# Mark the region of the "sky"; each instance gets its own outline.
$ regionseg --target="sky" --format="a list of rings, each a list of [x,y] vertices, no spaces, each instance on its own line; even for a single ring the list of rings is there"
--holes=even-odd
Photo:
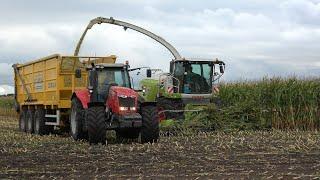
[[[178,50],[183,57],[190,58],[219,59],[226,62],[226,70],[223,79],[225,81],[258,79],[267,76],[288,76],[311,77],[320,75],[320,56],[319,52],[320,32],[320,0],[226,0],[222,1],[202,0],[197,1],[191,0],[119,0],[115,1],[103,0],[57,0],[53,1],[33,0],[1,0],[0,13],[0,84],[13,85],[13,71],[11,67],[13,63],[22,63],[56,53],[67,55],[72,55],[78,40],[84,29],[90,20],[98,16],[109,17],[135,24],[151,31],[167,40]],[[169,62],[173,57],[164,47],[153,40],[132,30],[125,31],[120,27],[107,24],[94,26],[88,33],[81,49],[80,55],[91,56],[98,56],[117,55],[119,62],[130,61],[131,67],[148,66],[169,71]]]

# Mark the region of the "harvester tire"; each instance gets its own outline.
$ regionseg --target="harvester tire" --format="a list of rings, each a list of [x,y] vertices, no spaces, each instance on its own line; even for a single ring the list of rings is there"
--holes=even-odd
[[[27,116],[27,110],[23,110],[20,112],[19,121],[19,130],[22,132],[26,132],[26,128]]]
[[[159,98],[158,101],[158,105],[161,109],[166,110],[183,110],[184,108],[184,107],[183,103],[181,99],[173,99],[163,98]],[[165,113],[165,118],[168,119],[184,119],[184,112],[172,112],[168,111],[166,112]]]
[[[35,110],[34,119],[34,133],[38,135],[44,135],[48,134],[53,131],[53,126],[49,126],[45,125],[46,120],[45,117],[45,110],[43,108],[39,108]]]
[[[106,131],[105,112],[104,107],[96,106],[97,107],[92,107],[88,108],[87,117],[88,130],[89,142],[91,144],[97,144],[101,143],[102,144],[106,144]]]
[[[29,109],[27,112],[26,123],[26,132],[31,134],[32,133],[34,132],[34,113],[35,113],[33,109]]]
[[[85,132],[83,132],[83,126],[84,118],[83,113],[84,111],[81,103],[78,98],[73,98],[72,101],[70,117],[70,133],[74,140],[78,140],[87,139],[87,133]]]
[[[141,107],[142,122],[141,135],[141,142],[144,143],[150,143],[157,142],[159,138],[159,119],[158,110],[156,106],[150,105],[146,105]]]

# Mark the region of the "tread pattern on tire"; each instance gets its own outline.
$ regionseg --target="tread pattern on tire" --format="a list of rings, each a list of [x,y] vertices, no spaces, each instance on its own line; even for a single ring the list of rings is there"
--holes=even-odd
[[[141,106],[142,123],[141,134],[141,142],[144,143],[150,143],[157,142],[159,138],[159,119],[157,107],[152,105]]]
[[[77,128],[77,134],[73,134],[72,132],[71,118],[70,119],[70,133],[72,137],[76,140],[87,139],[87,133],[83,131],[83,129],[84,117],[81,115],[83,111],[83,107],[79,99],[77,98],[73,98],[72,101],[72,107],[71,107],[72,109],[74,105],[76,109],[76,110],[79,115],[76,118],[76,123],[78,123]]]
[[[96,144],[100,143],[102,144],[106,144],[106,127],[105,116],[105,112],[103,107],[98,106],[96,107],[91,107],[87,109],[87,118],[88,130],[89,140],[90,144]]]
[[[27,110],[22,110],[21,112],[20,110],[19,123],[19,130],[22,132],[26,132],[26,126],[27,120],[26,122],[27,114]]]
[[[26,124],[26,132],[29,133],[33,133],[34,131],[34,125],[35,117],[34,119],[35,111],[30,109],[27,111]]]

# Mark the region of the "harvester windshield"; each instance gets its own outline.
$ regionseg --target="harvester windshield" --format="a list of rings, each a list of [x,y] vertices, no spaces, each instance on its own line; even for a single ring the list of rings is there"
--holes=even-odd
[[[205,62],[193,61],[177,61],[176,63],[175,61],[174,75],[179,81],[180,88],[180,93],[191,94],[206,94],[211,93],[212,89],[212,85],[213,65],[211,62],[203,61]]]

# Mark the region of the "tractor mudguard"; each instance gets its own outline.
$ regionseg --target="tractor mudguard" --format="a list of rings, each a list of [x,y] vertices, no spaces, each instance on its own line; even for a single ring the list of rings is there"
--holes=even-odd
[[[74,92],[71,99],[75,97],[77,97],[80,101],[84,109],[87,109],[88,108],[88,104],[90,101],[90,94],[88,90],[78,90]]]

